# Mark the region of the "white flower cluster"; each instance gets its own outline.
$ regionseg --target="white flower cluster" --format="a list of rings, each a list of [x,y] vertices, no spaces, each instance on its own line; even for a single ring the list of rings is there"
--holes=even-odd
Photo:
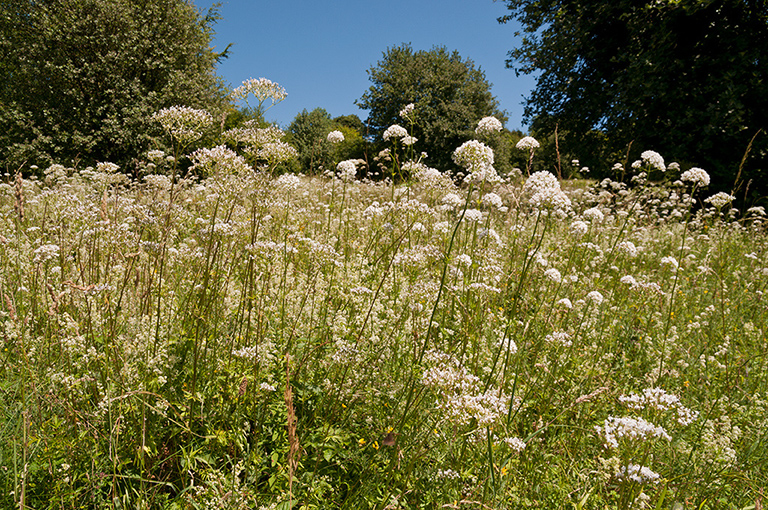
[[[278,84],[266,78],[261,78],[257,79],[251,78],[242,82],[242,85],[234,89],[231,94],[234,99],[246,99],[251,93],[261,102],[270,99],[273,103],[277,103],[285,99],[287,96],[285,89]]]
[[[614,417],[608,417],[601,428],[600,426],[595,427],[596,432],[603,437],[606,447],[615,449],[619,447],[619,440],[626,439],[632,441],[645,441],[654,438],[662,438],[671,441],[671,438],[663,428],[655,425],[641,418],[627,417],[618,418]]]
[[[700,168],[694,167],[684,172],[680,177],[680,180],[684,182],[690,182],[695,185],[702,186],[708,186],[710,183],[710,177],[708,173],[704,170]]]
[[[530,175],[523,187],[523,191],[530,194],[530,202],[536,209],[552,209],[564,213],[571,209],[571,201],[560,188],[560,183],[554,175],[546,171],[539,171]]]
[[[501,417],[506,416],[511,398],[504,393],[490,387],[488,390],[481,394],[460,393],[449,397],[447,401],[440,406],[457,423],[461,425],[467,425],[474,419],[480,429],[491,426]]]
[[[244,158],[226,146],[220,145],[210,149],[206,148],[202,148],[195,151],[189,156],[192,163],[191,170],[202,170],[210,174],[221,174],[240,173],[252,170]]]
[[[511,437],[509,438],[505,438],[504,441],[513,451],[519,453],[525,448],[526,444],[523,440],[518,437]]]
[[[489,166],[493,165],[494,161],[494,154],[492,149],[481,142],[476,140],[469,140],[453,151],[452,160],[458,165],[473,171],[482,169]]]
[[[396,124],[393,124],[386,129],[383,135],[383,139],[386,141],[390,140],[390,138],[399,139],[408,136],[407,130],[401,126]]]
[[[652,169],[655,169],[663,172],[667,171],[663,157],[658,153],[654,151],[649,150],[645,151],[641,154],[641,160],[643,165],[646,165]]]
[[[574,235],[578,237],[585,235],[589,230],[589,224],[581,220],[575,220],[570,227],[570,232]]]
[[[498,132],[502,130],[502,123],[496,118],[492,116],[482,118],[479,122],[475,130],[476,134]]]
[[[663,266],[668,265],[675,269],[678,269],[679,265],[679,264],[675,257],[671,256],[666,256],[661,258],[660,263]]]
[[[633,258],[637,257],[638,253],[639,253],[637,248],[633,242],[629,241],[622,241],[617,245],[616,249],[619,251],[624,253],[630,257]]]
[[[96,171],[98,172],[110,174],[114,173],[118,171],[119,167],[118,165],[110,162],[99,162],[96,166]]]
[[[343,142],[345,138],[342,132],[337,130],[332,130],[334,131],[329,132],[327,136],[327,141],[330,143],[334,143],[332,144]]]
[[[442,400],[439,406],[456,424],[467,425],[474,420],[479,428],[484,428],[492,425],[508,413],[511,397],[495,388],[489,388],[482,393],[479,392],[480,379],[467,371],[455,358],[448,354],[433,350],[425,353],[425,361],[430,367],[423,372],[422,382],[425,386],[440,389]]]
[[[597,207],[593,207],[584,211],[582,215],[583,218],[590,221],[594,223],[598,223],[604,221],[604,215]]]
[[[502,209],[503,205],[502,198],[498,194],[494,193],[488,193],[482,196],[481,201],[484,205],[498,209]]]
[[[735,197],[727,193],[723,192],[718,192],[718,193],[705,199],[704,202],[708,203],[715,207],[715,208],[720,209],[729,203],[736,199]]]
[[[277,142],[265,144],[257,150],[256,157],[260,160],[268,161],[266,162],[270,165],[274,165],[283,162],[289,161],[298,157],[298,151],[293,147],[287,143],[282,141],[277,141]]]
[[[151,175],[146,175],[143,179],[149,187],[156,188],[160,190],[169,190],[171,187],[171,181],[168,176],[157,174],[149,174]]]
[[[202,136],[202,131],[213,123],[213,118],[207,111],[195,109],[184,106],[174,106],[169,108],[165,108],[157,112],[153,115],[153,119],[160,123],[164,129],[170,133],[177,141],[183,145],[190,143],[198,138]]]
[[[641,484],[650,483],[657,483],[661,476],[647,467],[634,464],[630,464],[623,467],[617,476],[618,479],[623,481],[626,480],[632,481]]]
[[[275,188],[283,192],[288,193],[297,190],[301,183],[300,177],[295,174],[287,173],[282,175],[274,181]]]
[[[337,168],[338,173],[339,177],[342,181],[349,182],[354,181],[357,173],[356,160],[345,160],[338,163]]]
[[[698,412],[690,410],[681,404],[679,397],[668,393],[665,390],[658,388],[646,388],[641,395],[634,393],[627,395],[623,395],[618,399],[631,410],[640,410],[649,409],[661,411],[674,411],[677,415],[677,420],[679,424],[686,426],[696,420],[698,416]]]
[[[547,335],[544,339],[546,343],[552,343],[559,344],[565,347],[571,347],[572,343],[570,335],[566,332],[562,331],[557,331]]]
[[[560,271],[555,268],[549,268],[544,272],[544,276],[550,280],[558,284],[562,282],[562,276],[560,272]]]
[[[253,125],[249,121],[244,126],[230,129],[222,133],[222,138],[229,143],[236,145],[241,144],[255,147],[270,143],[274,143],[280,141],[285,134],[281,129],[273,126],[269,126],[265,128],[259,128]]]
[[[604,298],[602,294],[598,291],[592,291],[587,294],[586,298],[591,301],[597,306],[601,305],[604,300]]]
[[[41,246],[34,250],[35,256],[32,263],[42,263],[47,261],[51,259],[59,257],[60,249],[58,245],[52,244],[47,244]]]
[[[245,347],[232,351],[232,355],[238,358],[255,363],[258,362],[259,358],[258,347],[256,346],[248,346],[250,347]]]
[[[534,138],[530,136],[525,136],[516,143],[516,148],[522,150],[532,150],[540,147],[540,143]]]
[[[399,114],[401,118],[408,120],[411,120],[411,115],[414,111],[415,107],[414,103],[409,103],[404,107],[400,110]]]

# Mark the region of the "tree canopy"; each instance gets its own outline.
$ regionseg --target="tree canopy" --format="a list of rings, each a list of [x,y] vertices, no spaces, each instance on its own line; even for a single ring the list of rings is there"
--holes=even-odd
[[[534,131],[552,132],[559,125],[563,150],[584,154],[596,140],[606,140],[605,152],[625,153],[631,142],[633,152],[652,149],[680,162],[707,168],[726,187],[733,185],[742,158],[752,138],[759,132],[747,161],[747,172],[756,179],[766,162],[768,145],[765,130],[768,125],[768,3],[764,0],[664,0],[649,2],[620,0],[505,0],[510,13],[499,21],[519,20],[524,28],[523,44],[509,52],[508,65],[518,73],[538,73],[536,88],[528,99],[525,114]]]
[[[47,0],[3,0],[0,4],[0,121],[4,127],[0,135],[0,146],[5,148],[3,158],[5,167],[34,164],[110,161],[125,166],[147,149],[157,128],[150,116],[159,109],[178,104],[219,112],[225,105],[226,91],[215,71],[216,62],[227,52],[216,52],[210,46],[213,26],[219,17],[215,8],[203,14],[186,0]]]
[[[454,167],[451,156],[454,149],[473,136],[478,121],[485,116],[495,116],[502,121],[507,121],[491,91],[491,86],[482,70],[476,68],[472,60],[464,59],[455,51],[449,51],[444,47],[436,47],[428,51],[414,51],[410,45],[405,44],[387,49],[380,61],[368,71],[371,86],[355,104],[369,111],[367,120],[370,134],[381,136],[390,125],[402,123],[418,140],[417,151],[425,151],[428,155],[426,162],[430,166],[443,170]],[[415,121],[412,126],[399,116],[400,110],[411,102],[415,105],[414,116]]]

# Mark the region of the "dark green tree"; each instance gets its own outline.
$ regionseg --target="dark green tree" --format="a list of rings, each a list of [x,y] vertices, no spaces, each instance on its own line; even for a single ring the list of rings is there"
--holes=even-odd
[[[518,20],[525,29],[521,45],[509,52],[508,65],[518,73],[538,73],[536,88],[528,99],[525,114],[535,133],[551,133],[559,126],[561,150],[581,155],[582,162],[594,167],[599,163],[610,166],[614,161],[589,161],[594,157],[624,159],[631,142],[630,159],[643,150],[651,149],[684,165],[697,165],[713,173],[713,187],[746,186],[748,176],[757,182],[766,163],[768,142],[765,131],[768,126],[768,3],[764,0],[666,0],[647,2],[624,0],[505,0],[510,13],[499,21]],[[742,158],[751,140],[759,130],[739,183],[735,182]]]
[[[0,110],[2,162],[8,169],[23,163],[43,165],[53,162],[66,164],[111,161],[130,171],[133,161],[149,148],[157,127],[150,116],[161,108],[179,104],[196,108],[206,108],[218,118],[226,106],[226,91],[214,67],[227,52],[216,53],[210,46],[214,23],[219,19],[215,7],[204,14],[186,0],[1,0],[0,5]]]
[[[355,104],[369,111],[368,122],[370,134],[380,137],[391,124],[400,124],[418,139],[416,150],[428,152],[426,163],[430,166],[443,170],[455,168],[451,158],[452,151],[464,142],[474,137],[474,129],[481,118],[492,115],[504,122],[506,117],[491,92],[491,84],[486,80],[484,72],[475,66],[472,60],[463,60],[457,51],[450,52],[444,47],[436,47],[428,51],[414,51],[409,44],[388,48],[380,61],[368,71],[371,86]],[[415,104],[415,122],[413,126],[399,116],[399,111],[409,103]]]

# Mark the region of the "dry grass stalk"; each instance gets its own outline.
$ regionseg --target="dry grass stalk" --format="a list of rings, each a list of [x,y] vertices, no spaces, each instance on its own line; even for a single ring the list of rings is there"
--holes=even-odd
[[[20,222],[23,222],[24,218],[24,208],[25,200],[23,188],[23,181],[21,172],[17,171],[16,175],[14,188],[15,194],[15,202],[14,207]]]
[[[286,386],[284,395],[287,411],[287,426],[289,445],[288,461],[289,479],[289,501],[292,501],[292,483],[300,455],[300,447],[296,431],[296,416],[293,404],[293,397],[290,382],[290,355],[286,354]]]

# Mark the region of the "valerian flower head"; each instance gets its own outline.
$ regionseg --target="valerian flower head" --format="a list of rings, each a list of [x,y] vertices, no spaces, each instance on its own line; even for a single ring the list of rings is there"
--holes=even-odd
[[[348,182],[354,181],[357,173],[356,162],[355,160],[346,160],[340,162],[337,166],[337,170],[339,174],[339,178],[343,181]]]
[[[335,130],[330,132],[327,136],[327,141],[330,143],[334,144],[342,142],[345,138],[342,132],[337,130]]]
[[[412,120],[411,116],[415,108],[415,107],[414,103],[409,103],[404,107],[400,110],[399,114],[401,118],[408,120]]]
[[[182,145],[186,145],[201,137],[203,130],[213,123],[213,118],[207,111],[194,109],[184,106],[174,106],[169,108],[165,108],[157,112],[153,115],[153,119],[159,122],[167,132]]]
[[[483,118],[479,121],[475,131],[477,134],[486,133],[498,132],[502,130],[502,123],[496,118],[492,116],[488,116]]]
[[[251,93],[261,102],[270,99],[274,104],[284,100],[287,96],[285,89],[278,84],[266,78],[261,78],[257,79],[251,78],[242,82],[242,85],[234,89],[231,95],[235,100],[244,99],[247,103],[247,98]]]
[[[233,174],[253,171],[244,158],[225,146],[221,145],[210,149],[206,148],[202,148],[195,151],[189,156],[193,164],[190,168],[192,170],[202,170],[209,174]]]
[[[452,160],[458,165],[473,171],[494,164],[494,154],[492,149],[481,142],[474,140],[469,140],[453,151]]]
[[[273,143],[266,143],[256,151],[256,158],[259,160],[265,161],[270,165],[275,165],[279,163],[289,161],[298,157],[298,151],[288,143],[282,141],[278,141]]]
[[[397,139],[402,138],[408,136],[407,130],[401,126],[396,124],[393,124],[386,129],[383,135],[383,140],[387,141],[391,138]]]
[[[684,182],[690,182],[695,185],[702,186],[708,186],[710,183],[710,177],[708,173],[704,170],[700,168],[694,167],[685,172],[681,175],[680,180]]]
[[[715,207],[715,208],[720,209],[729,203],[736,199],[735,197],[727,193],[723,192],[718,192],[718,193],[704,200],[704,202],[708,203]]]
[[[540,147],[540,143],[534,138],[530,136],[526,136],[519,140],[516,145],[516,148],[522,150],[532,150]]]
[[[654,151],[648,150],[649,151],[644,151],[641,155],[642,164],[646,165],[652,168],[652,169],[656,169],[662,172],[666,171],[666,168],[663,157],[658,153]]]

